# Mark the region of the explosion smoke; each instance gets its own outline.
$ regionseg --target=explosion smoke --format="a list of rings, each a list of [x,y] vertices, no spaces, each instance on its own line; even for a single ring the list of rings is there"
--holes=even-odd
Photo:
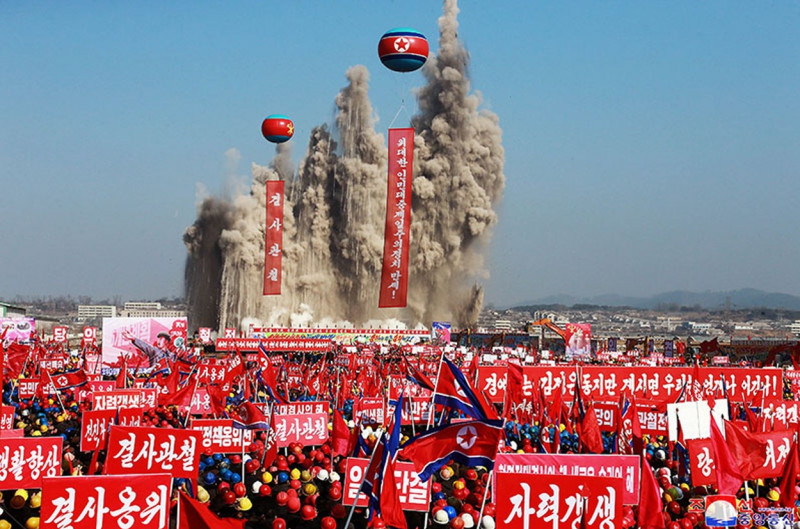
[[[363,66],[354,66],[345,73],[349,83],[336,97],[335,131],[338,143],[325,125],[313,128],[306,153],[295,176],[288,147],[281,145],[269,168],[254,164],[251,193],[228,200],[210,197],[201,204],[196,222],[183,235],[189,254],[186,267],[187,300],[193,325],[223,328],[241,325],[246,317],[270,325],[307,324],[311,321],[349,321],[357,324],[394,318],[412,326],[450,320],[459,328],[475,324],[484,296],[476,281],[486,277],[483,256],[497,216],[494,209],[502,196],[504,155],[498,117],[480,108],[480,95],[471,94],[467,71],[469,55],[457,38],[457,0],[445,0],[440,23],[439,55],[430,57],[422,70],[428,82],[418,93],[420,113],[411,120],[415,130],[415,164],[412,188],[411,259],[407,309],[377,309],[382,259],[387,161],[384,137],[374,130],[375,121],[368,95],[368,70]],[[286,180],[282,296],[262,296],[266,180]]]

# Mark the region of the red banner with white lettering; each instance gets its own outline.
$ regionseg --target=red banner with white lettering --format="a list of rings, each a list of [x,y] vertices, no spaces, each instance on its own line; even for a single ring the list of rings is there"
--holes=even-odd
[[[284,203],[284,182],[280,180],[268,180],[266,184],[266,213],[265,236],[265,261],[263,295],[281,295],[282,258]]]
[[[584,527],[588,529],[604,529],[610,527],[622,527],[622,515],[623,479],[615,477],[583,476],[579,479],[569,475],[548,475],[546,480],[539,475],[516,471],[513,465],[501,465],[501,457],[508,454],[499,454],[495,471],[495,497],[497,526],[507,529],[552,529],[556,527]]]
[[[637,399],[646,399],[656,401],[674,401],[684,387],[690,387],[695,370],[690,367],[666,367],[632,366],[628,367],[584,366],[581,370],[580,386],[586,399],[614,401],[623,393],[630,393]],[[729,400],[735,402],[747,401],[760,403],[763,399],[782,399],[783,375],[779,368],[745,368],[727,367],[723,368],[698,368],[704,392],[714,395],[721,395],[727,390]],[[514,396],[514,403],[520,404],[531,399],[537,383],[546,397],[550,397],[554,392],[563,393],[565,400],[572,401],[577,386],[575,366],[523,366],[522,393]],[[505,394],[505,369],[494,366],[479,367],[478,389],[486,392],[493,402],[503,402]]]
[[[398,490],[398,498],[404,511],[426,511],[430,501],[430,481],[426,482],[420,481],[412,463],[399,461],[395,465],[395,483]],[[345,482],[345,490],[343,498],[343,504],[350,507],[355,501],[358,507],[368,507],[368,498],[364,493],[358,494],[362,482],[369,462],[366,458],[351,458],[347,458]]]
[[[9,430],[14,427],[15,407],[13,406],[0,406],[0,430]]]
[[[692,486],[699,486],[708,485],[717,483],[717,477],[715,459],[715,455],[710,438],[687,439],[686,443],[689,454]]]
[[[388,172],[387,201],[382,270],[379,303],[379,308],[388,308],[405,307],[407,302],[408,271],[411,215],[411,200],[414,134],[414,128],[404,128],[400,129],[388,129]]]
[[[299,442],[306,446],[324,444],[328,437],[328,417],[329,403],[325,401],[315,401],[313,402],[300,402],[276,405],[274,412],[274,431],[278,447],[285,447],[294,442]]]
[[[266,350],[271,351],[294,351],[317,352],[325,352],[330,350],[332,342],[328,339],[291,339],[269,340],[250,338],[218,338],[215,346],[217,351],[259,351],[259,345],[263,345]]]
[[[0,490],[7,490],[41,488],[43,477],[61,476],[62,444],[63,439],[59,437],[23,438],[0,438]]]
[[[621,479],[623,483],[622,492],[622,503],[632,505],[639,503],[640,485],[640,456],[603,454],[508,454],[498,453],[497,458],[495,477],[502,473],[512,474],[516,473],[551,476],[558,475],[577,477],[596,477]]]
[[[97,410],[130,408],[143,408],[147,410],[155,409],[157,402],[157,389],[153,388],[144,388],[140,389],[123,389],[111,391],[96,391],[92,393],[92,409]]]
[[[176,478],[197,479],[199,459],[201,454],[202,433],[191,430],[166,429],[147,427],[135,427],[113,426],[110,431],[108,443],[108,454],[106,466],[108,474],[130,474],[167,473]]]
[[[169,516],[172,479],[168,474],[144,475],[106,476],[71,476],[46,478],[43,482],[40,529],[94,529],[102,527],[135,527],[139,529],[167,529],[169,525]]]
[[[233,421],[229,419],[193,419],[191,425],[191,429],[202,432],[202,446],[204,450],[209,449],[215,453],[221,453],[225,454],[234,453],[240,453],[242,450],[242,444],[244,441],[246,447],[252,443],[254,438],[254,431],[246,429],[236,428],[233,427]]]

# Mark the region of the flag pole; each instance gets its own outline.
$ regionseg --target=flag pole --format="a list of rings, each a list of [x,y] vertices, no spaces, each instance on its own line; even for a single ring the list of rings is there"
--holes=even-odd
[[[359,486],[358,490],[355,496],[354,501],[349,513],[346,521],[344,525],[345,528],[349,527],[357,504],[359,495],[360,495],[363,488],[363,485],[366,480],[366,475],[365,475]],[[384,432],[382,429],[377,437],[371,456],[368,463],[366,469],[369,469],[376,454],[378,445]]]
[[[441,348],[441,352],[439,362],[437,373],[437,379],[436,384],[432,393],[430,411],[427,427],[429,430],[431,426],[435,417],[435,410],[436,412],[435,403],[436,389],[437,389],[445,352],[444,348]]]
[[[488,490],[489,490],[492,476],[492,470],[488,471],[487,485],[484,489],[482,498],[481,505],[478,516],[478,521],[476,522],[476,526],[479,526],[482,519]]]

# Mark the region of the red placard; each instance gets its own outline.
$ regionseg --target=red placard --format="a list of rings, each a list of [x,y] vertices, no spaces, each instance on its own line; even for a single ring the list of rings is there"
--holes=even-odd
[[[266,213],[265,236],[265,259],[263,295],[280,295],[281,291],[282,259],[284,204],[284,182],[280,180],[268,180],[266,184]]]
[[[276,405],[274,412],[274,430],[278,447],[285,447],[294,442],[299,442],[306,446],[323,444],[328,438],[328,417],[329,403],[325,401],[316,401],[314,402],[304,402]]]
[[[26,379],[19,379],[18,392],[20,399],[30,399],[35,395],[39,384],[39,378],[28,378]],[[48,394],[56,394],[56,389],[51,382],[46,392]]]
[[[145,388],[141,389],[123,389],[111,391],[98,391],[92,393],[92,409],[96,410],[130,408],[143,408],[147,410],[155,409],[157,401],[157,389],[153,388]]]
[[[198,465],[201,452],[199,448],[202,436],[200,432],[189,430],[168,429],[143,427],[112,426],[109,436],[106,469],[109,474],[168,473],[173,477],[197,480]]]
[[[0,490],[13,490],[23,488],[41,488],[43,477],[52,477],[61,475],[62,444],[63,439],[59,437],[21,438],[0,438]]]
[[[216,384],[222,382],[225,377],[226,371],[226,366],[215,361],[213,363],[208,361],[204,362],[198,366],[197,372],[198,382],[198,386],[204,386],[210,384]]]
[[[710,438],[698,438],[685,441],[689,454],[692,485],[697,486],[716,484],[717,480],[715,457],[712,444]]]
[[[64,370],[67,364],[66,359],[62,356],[54,356],[52,357],[43,359],[39,361],[39,366],[40,370],[43,369],[53,372],[54,371],[59,371]]]
[[[0,406],[0,430],[8,430],[14,428],[15,406],[4,406]]]
[[[401,425],[409,425],[414,424],[427,423],[429,416],[431,404],[431,398],[417,398],[411,397],[404,400],[404,404],[401,416]],[[387,417],[394,413],[395,405],[390,401],[387,407],[386,412]]]
[[[53,340],[58,343],[67,343],[68,339],[68,327],[64,326],[54,326],[53,329]]]
[[[113,409],[105,410],[88,410],[83,413],[81,423],[81,435],[80,450],[84,452],[105,449],[108,432],[110,426],[115,422],[117,410]]]
[[[529,474],[539,476],[552,476],[559,475],[571,477],[578,476],[582,479],[586,476],[608,479],[620,479],[622,484],[622,504],[635,505],[639,500],[640,474],[640,456],[593,454],[511,454],[497,453],[495,472],[495,479],[502,473],[511,475],[516,474]]]
[[[86,385],[76,388],[77,396],[77,401],[80,403],[90,401],[92,393],[96,391],[114,391],[116,382],[112,380],[107,381],[103,380],[89,380]],[[93,375],[87,375],[87,377],[91,377]]]
[[[213,413],[211,402],[208,392],[205,388],[198,388],[193,395],[189,412],[193,415],[203,415]]]
[[[253,442],[254,436],[254,431],[246,429],[234,428],[232,420],[226,419],[193,419],[191,423],[191,429],[201,432],[202,436],[202,445],[203,449],[209,449],[216,453],[241,453],[242,449],[242,440],[247,447]]]
[[[169,474],[143,475],[105,476],[71,476],[46,478],[43,482],[40,529],[96,529],[102,527],[135,527],[139,529],[167,529],[169,525],[169,515],[172,478]]]
[[[369,397],[356,400],[354,407],[355,408],[354,415],[356,417],[373,421],[379,424],[384,424],[385,416],[385,402],[383,398],[377,397]]]
[[[410,227],[411,221],[411,203],[414,132],[414,128],[404,128],[400,129],[388,129],[388,168],[387,201],[382,269],[379,302],[379,308],[406,307],[407,297]]]
[[[412,463],[396,461],[395,476],[399,499],[403,510],[425,512],[430,503],[430,481],[424,483],[420,481]],[[345,482],[345,488],[343,496],[343,504],[349,506],[353,504],[364,477],[369,461],[365,458],[352,458],[347,458]],[[368,497],[363,493],[358,495],[357,506],[362,507],[368,506]]]
[[[622,512],[623,480],[619,478],[583,476],[579,479],[568,475],[552,475],[543,480],[540,475],[511,471],[500,471],[495,467],[496,478],[495,497],[497,526],[506,529],[552,529],[556,527],[585,527],[589,529],[605,529],[611,527],[622,527]]]

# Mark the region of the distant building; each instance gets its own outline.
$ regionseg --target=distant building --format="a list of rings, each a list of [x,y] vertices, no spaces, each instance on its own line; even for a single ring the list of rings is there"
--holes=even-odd
[[[25,317],[28,311],[23,307],[17,306],[3,302],[0,302],[0,317],[10,318]]]
[[[795,335],[796,336],[800,337],[800,320],[795,320],[793,323],[788,326],[791,333]]]
[[[509,320],[505,320],[497,319],[494,324],[494,328],[499,331],[512,331],[512,322]]]
[[[161,302],[125,302],[123,311],[160,311],[162,308]]]
[[[78,305],[78,311],[77,315],[78,319],[83,320],[111,317],[117,317],[117,307],[112,305]]]

